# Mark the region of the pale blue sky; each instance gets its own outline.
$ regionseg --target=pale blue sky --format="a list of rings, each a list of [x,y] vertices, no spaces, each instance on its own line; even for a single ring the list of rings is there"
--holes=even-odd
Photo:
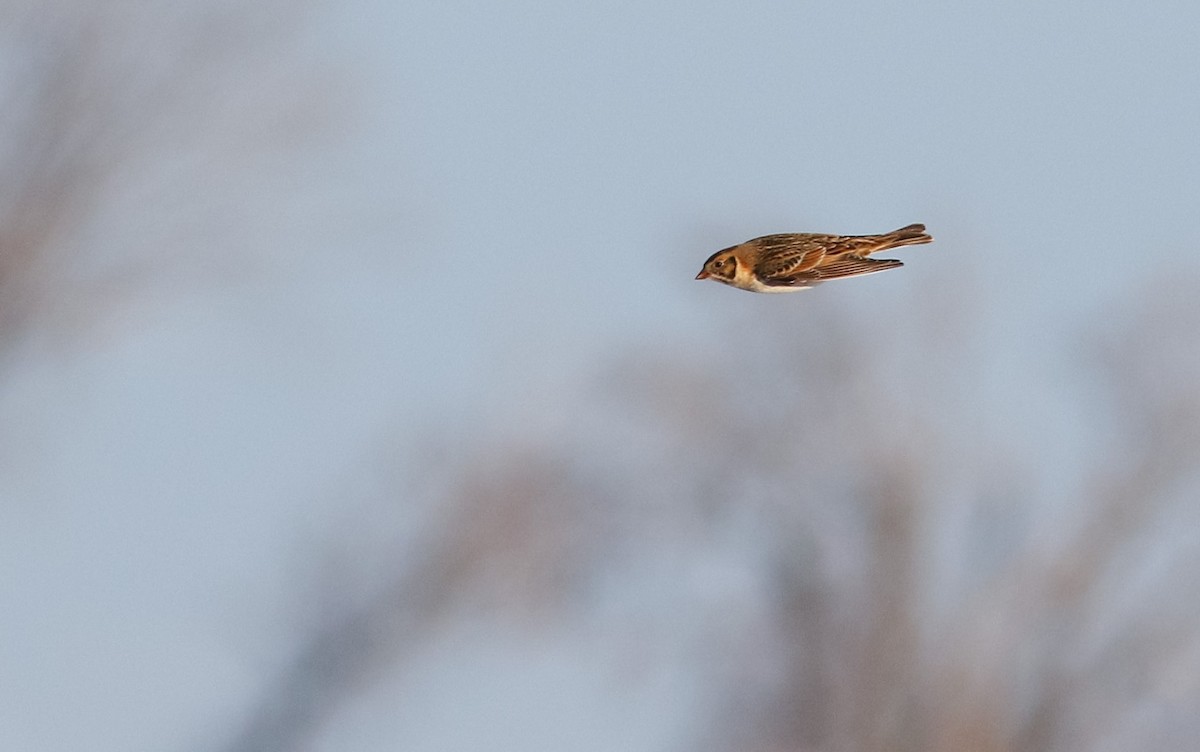
[[[371,19],[379,77],[364,94],[380,136],[361,143],[380,149],[402,234],[395,239],[416,294],[437,325],[419,345],[440,349],[459,340],[491,362],[532,360],[533,372],[596,354],[597,336],[702,338],[699,317],[768,303],[692,283],[693,267],[712,250],[754,235],[791,230],[871,232],[924,220],[939,244],[911,255],[908,274],[839,293],[874,299],[938,273],[937,285],[961,279],[986,300],[1002,343],[1022,349],[1052,342],[1045,332],[1075,326],[1192,250],[1190,226],[1200,186],[1198,59],[1189,36],[1199,13],[1187,4],[1078,6],[1031,3],[972,9],[954,3],[751,4],[724,6],[607,4],[585,10],[534,5],[484,11],[450,5],[383,13]]]
[[[186,265],[156,276],[81,337],[36,339],[18,352],[0,392],[0,632],[0,706],[18,710],[0,729],[4,749],[181,749],[237,710],[287,648],[274,645],[294,603],[281,594],[297,550],[346,517],[345,501],[382,450],[433,436],[470,439],[556,432],[573,419],[599,367],[634,346],[737,359],[712,327],[750,312],[786,309],[802,334],[812,296],[840,296],[865,319],[901,322],[933,286],[953,286],[980,326],[975,372],[1001,438],[1040,437],[1048,450],[1088,429],[1076,406],[1058,405],[1085,353],[1074,335],[1128,307],[1154,281],[1197,266],[1200,194],[1200,5],[1187,2],[924,2],[740,3],[344,3],[317,11],[303,33],[294,76],[285,59],[246,79],[314,87],[335,106],[330,134],[303,153],[259,161],[236,144],[179,145],[183,154],[216,152],[216,163],[148,164],[106,205],[79,247],[102,258],[136,256],[174,233],[143,234],[152,216],[200,216],[235,199],[245,203],[237,222],[185,235],[217,268],[235,258],[233,282]],[[938,242],[905,252],[906,269],[791,296],[757,296],[692,279],[711,251],[769,231],[876,232],[924,221]],[[418,665],[447,698],[399,733],[419,750],[469,742],[437,733],[461,666]],[[614,748],[667,749],[674,738],[651,718],[637,718]],[[544,655],[529,681],[552,696],[572,671]],[[513,749],[565,749],[563,738],[527,738],[502,736]],[[670,676],[645,697],[675,697],[684,683]],[[349,734],[330,749],[373,749],[373,739]],[[237,124],[241,109],[195,115]],[[583,678],[573,709],[586,708],[593,689]],[[159,195],[160,181],[186,190]]]

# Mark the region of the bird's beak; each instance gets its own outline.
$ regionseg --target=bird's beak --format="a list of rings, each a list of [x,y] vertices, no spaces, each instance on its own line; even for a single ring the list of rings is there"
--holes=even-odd
[[[695,276],[695,280],[703,280],[709,278],[710,274],[707,271],[703,270]]]

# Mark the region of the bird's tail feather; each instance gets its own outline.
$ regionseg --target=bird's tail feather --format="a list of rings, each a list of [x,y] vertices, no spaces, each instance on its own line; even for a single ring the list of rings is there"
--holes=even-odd
[[[886,234],[875,236],[878,244],[871,252],[911,245],[930,243],[934,240],[926,231],[925,225],[917,223],[909,225]]]

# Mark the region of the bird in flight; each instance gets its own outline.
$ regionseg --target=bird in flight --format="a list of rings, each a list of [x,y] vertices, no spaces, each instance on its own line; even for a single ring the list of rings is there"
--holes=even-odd
[[[711,279],[744,290],[767,293],[788,292],[809,288],[828,280],[864,275],[902,266],[902,262],[895,259],[871,259],[870,254],[889,249],[932,242],[923,224],[912,224],[889,233],[877,235],[853,236],[808,233],[767,235],[718,251],[706,260],[696,280]]]

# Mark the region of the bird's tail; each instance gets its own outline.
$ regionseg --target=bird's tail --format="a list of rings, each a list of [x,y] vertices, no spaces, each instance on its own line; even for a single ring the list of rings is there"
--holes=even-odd
[[[926,233],[924,224],[912,224],[888,233],[872,237],[873,241],[877,243],[871,252],[875,252],[888,249],[911,245],[930,243],[934,238]]]

